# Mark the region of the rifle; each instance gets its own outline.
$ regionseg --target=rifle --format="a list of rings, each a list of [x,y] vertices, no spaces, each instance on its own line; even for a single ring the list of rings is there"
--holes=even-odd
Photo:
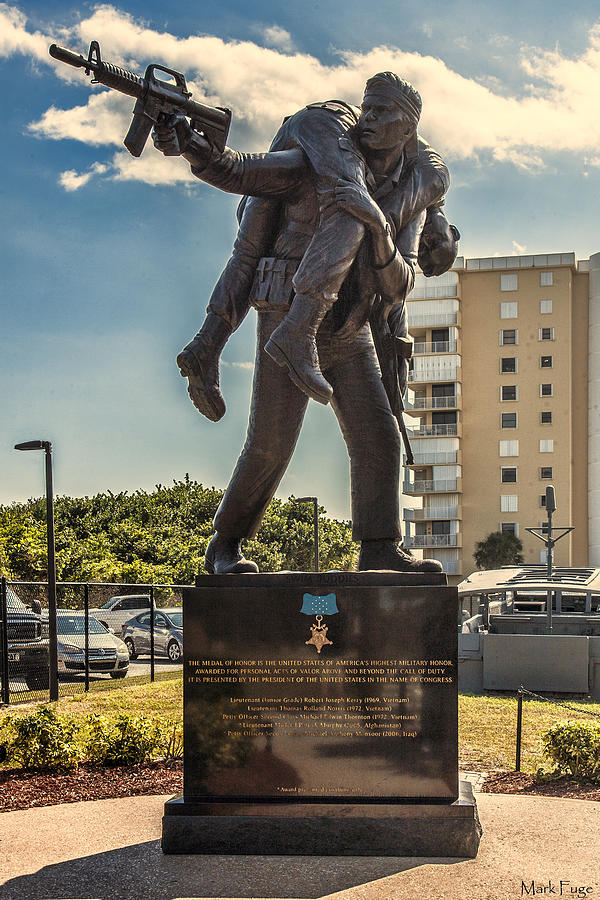
[[[397,420],[406,454],[406,462],[409,466],[414,464],[414,459],[403,415],[404,409],[404,404],[399,384],[398,357],[403,358],[407,339],[395,336],[391,331],[387,319],[380,315],[374,313],[370,318],[370,322],[372,334],[381,371],[381,378],[393,413]]]
[[[123,143],[134,158],[141,155],[152,127],[175,113],[180,112],[191,119],[192,127],[202,132],[212,145],[222,152],[225,146],[231,121],[231,111],[226,108],[215,108],[192,100],[183,74],[157,64],[152,64],[147,67],[144,78],[101,59],[99,41],[91,41],[87,59],[55,44],[49,46],[49,53],[53,58],[75,67],[84,68],[86,75],[93,73],[92,83],[100,83],[127,95],[137,98],[130,127]],[[179,155],[179,146],[174,144],[166,155]],[[173,81],[167,81],[156,76],[156,71],[170,75]]]

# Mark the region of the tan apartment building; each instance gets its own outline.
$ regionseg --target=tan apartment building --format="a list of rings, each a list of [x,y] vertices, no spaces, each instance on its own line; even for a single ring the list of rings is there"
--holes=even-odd
[[[441,561],[454,584],[475,568],[473,556],[476,543],[495,531],[512,531],[523,541],[525,563],[541,563],[546,558],[543,544],[524,529],[546,523],[545,487],[554,484],[558,503],[554,524],[574,527],[574,531],[555,545],[556,565],[600,565],[600,253],[577,262],[574,252],[472,259],[457,258],[454,270],[434,279],[417,274],[415,288],[408,299],[408,324],[414,343],[407,410],[414,422],[409,428],[415,464],[405,468],[404,495],[405,544]]]

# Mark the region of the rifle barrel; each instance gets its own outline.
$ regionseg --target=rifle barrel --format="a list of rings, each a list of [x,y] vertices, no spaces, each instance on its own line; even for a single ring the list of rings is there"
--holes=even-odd
[[[52,57],[58,60],[75,67],[88,67],[88,61],[80,54],[76,54],[69,50],[52,43],[49,48],[49,52]]]

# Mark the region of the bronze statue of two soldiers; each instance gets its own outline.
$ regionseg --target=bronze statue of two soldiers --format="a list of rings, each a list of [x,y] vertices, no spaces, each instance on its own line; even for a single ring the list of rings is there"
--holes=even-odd
[[[399,510],[402,406],[412,345],[408,336],[405,298],[413,287],[416,262],[427,277],[444,273],[455,261],[459,233],[441,211],[450,180],[441,157],[416,134],[423,104],[417,89],[390,72],[379,73],[368,80],[360,109],[339,100],[311,104],[285,120],[266,154],[242,154],[225,146],[231,117],[229,110],[208,107],[191,99],[183,74],[155,64],[148,66],[144,78],[102,60],[98,41],[92,41],[87,58],[53,44],[49,51],[54,58],[92,74],[95,81],[136,98],[133,119],[124,143],[132,155],[140,156],[152,128],[155,147],[167,156],[184,155],[195,176],[220,189],[243,195],[238,212],[239,228],[232,255],[212,294],[203,327],[176,359],[188,383],[188,393],[200,413],[217,422],[226,411],[219,385],[219,358],[226,341],[253,305],[259,316],[252,402],[247,439],[214,521],[216,532],[206,551],[206,569],[217,574],[257,572],[256,564],[243,558],[240,542],[254,536],[292,456],[309,397],[334,407],[350,456],[353,536],[361,545],[358,568],[437,573],[442,570],[437,560],[417,560],[397,545],[401,537]]]
[[[200,412],[215,422],[226,412],[219,386],[218,363],[222,349],[251,306],[258,310],[258,331],[251,412],[246,442],[214,521],[216,532],[206,551],[206,568],[218,574],[259,571],[256,565],[242,556],[241,541],[254,536],[292,456],[309,397],[334,407],[350,456],[353,536],[361,545],[358,570],[387,569],[410,572],[440,572],[442,566],[435,560],[417,560],[397,545],[401,537],[399,502],[401,440],[390,391],[384,388],[380,371],[390,362],[380,356],[399,347],[397,391],[404,391],[410,354],[405,299],[413,286],[416,261],[427,276],[448,271],[456,256],[458,233],[440,211],[449,182],[448,171],[439,155],[416,134],[422,105],[418,91],[397,76],[385,71],[368,80],[361,109],[337,100],[312,104],[285,120],[267,153],[250,155],[217,148],[182,116],[172,116],[154,129],[154,146],[172,156],[174,145],[189,162],[194,175],[219,189],[244,195],[238,212],[239,229],[232,255],[213,292],[202,329],[178,356],[179,367],[189,382],[189,395]]]

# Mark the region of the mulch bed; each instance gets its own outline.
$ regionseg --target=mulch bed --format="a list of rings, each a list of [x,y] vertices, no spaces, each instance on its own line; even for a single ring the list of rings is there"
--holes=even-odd
[[[183,764],[180,760],[171,763],[157,762],[136,766],[106,767],[84,764],[77,769],[67,773],[26,772],[20,768],[7,768],[0,770],[0,812],[89,800],[107,799],[142,795],[183,793]],[[600,801],[600,785],[577,784],[565,776],[547,783],[537,783],[533,775],[516,772],[497,772],[488,774],[481,788],[482,792]]]
[[[524,795],[533,795],[566,799],[574,799],[596,801],[600,801],[600,784],[579,784],[570,780],[566,775],[546,783],[538,783],[533,775],[519,772],[497,772],[488,774],[481,788],[481,792]]]
[[[138,795],[183,793],[183,763],[179,760],[171,763],[157,762],[144,765],[111,767],[83,764],[78,769],[65,773],[27,772],[20,768],[8,768],[0,770],[0,812],[88,800],[108,799]]]

